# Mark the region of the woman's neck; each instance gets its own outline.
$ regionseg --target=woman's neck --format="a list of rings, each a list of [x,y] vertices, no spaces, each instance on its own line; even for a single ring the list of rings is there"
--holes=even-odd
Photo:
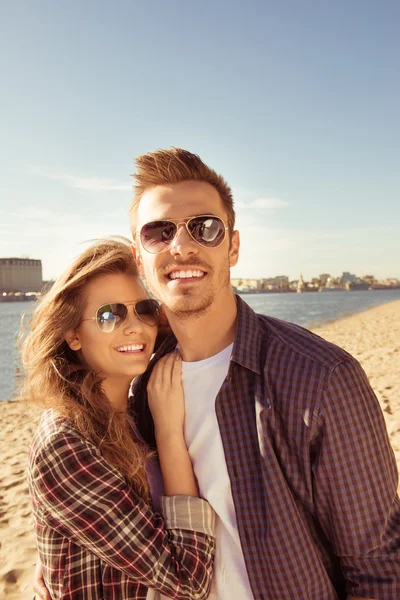
[[[108,378],[103,381],[101,385],[102,389],[110,403],[116,412],[127,412],[128,397],[130,382],[125,379],[121,380],[120,378]]]

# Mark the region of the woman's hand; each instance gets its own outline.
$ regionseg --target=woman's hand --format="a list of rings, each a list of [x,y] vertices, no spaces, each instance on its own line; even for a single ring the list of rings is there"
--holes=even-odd
[[[185,417],[184,397],[181,378],[182,372],[182,361],[179,352],[175,351],[162,357],[155,366],[150,377],[147,388],[148,394],[148,403],[154,421],[156,437],[177,435],[183,437],[184,415]]]
[[[43,574],[42,565],[40,561],[39,557],[38,557],[35,569],[33,585],[36,600],[51,600],[51,596],[47,589],[43,578]]]
[[[198,496],[197,484],[194,476],[191,462],[184,439],[184,419],[185,415],[184,398],[181,378],[182,372],[182,361],[179,353],[175,352],[161,358],[152,371],[147,388],[149,405],[154,421],[157,447],[164,484],[165,494],[169,496],[177,495]]]

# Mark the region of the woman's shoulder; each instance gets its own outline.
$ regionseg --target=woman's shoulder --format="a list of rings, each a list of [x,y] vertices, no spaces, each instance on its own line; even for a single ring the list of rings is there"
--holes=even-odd
[[[83,437],[73,424],[72,420],[61,414],[54,409],[47,409],[42,414],[39,424],[32,441],[30,454],[36,456],[43,453],[45,449],[56,444],[61,447],[63,443],[65,444],[69,443],[73,440],[77,443],[84,443],[85,441]]]
[[[45,437],[50,437],[59,432],[74,430],[72,420],[63,415],[56,410],[51,408],[44,411],[41,416],[38,428],[38,432],[39,432]]]

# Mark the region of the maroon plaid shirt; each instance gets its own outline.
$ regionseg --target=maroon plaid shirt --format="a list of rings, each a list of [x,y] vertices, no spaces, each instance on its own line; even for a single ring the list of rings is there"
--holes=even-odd
[[[358,362],[343,350],[300,327],[274,318],[255,314],[245,302],[239,298],[236,336],[227,377],[216,399],[216,411],[230,478],[240,537],[253,595],[256,600],[339,600],[349,594],[381,600],[400,600],[400,503],[397,494],[398,474],[380,406]],[[134,405],[141,434],[150,443],[155,442],[145,389],[151,368],[136,383],[134,390]],[[152,363],[176,346],[176,340],[172,335],[159,350]]]
[[[29,457],[28,479],[33,508],[38,547],[45,582],[53,600],[145,600],[149,586],[172,598],[192,600],[206,599],[211,583],[214,542],[213,533],[215,516],[210,506],[202,499],[184,496],[162,497],[162,515],[153,512],[126,482],[120,473],[106,462],[98,448],[83,438],[65,418],[57,417],[53,411],[46,411],[33,441]]]

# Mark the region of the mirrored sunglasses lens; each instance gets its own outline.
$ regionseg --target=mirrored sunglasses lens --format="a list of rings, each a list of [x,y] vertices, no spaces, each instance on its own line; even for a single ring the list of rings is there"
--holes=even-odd
[[[215,247],[221,244],[225,236],[225,226],[222,220],[217,217],[195,217],[188,222],[189,231],[195,240],[204,246]]]
[[[159,318],[159,306],[157,302],[153,300],[143,300],[138,302],[135,306],[136,313],[139,318],[145,323],[149,325],[154,326],[158,324]]]
[[[173,239],[176,233],[177,228],[175,224],[169,221],[154,221],[143,226],[140,233],[141,242],[146,251],[153,253],[158,253],[167,247]]]
[[[107,333],[113,331],[121,326],[126,317],[127,313],[127,307],[123,304],[108,304],[99,308],[97,312],[97,320],[99,327],[102,331]]]

